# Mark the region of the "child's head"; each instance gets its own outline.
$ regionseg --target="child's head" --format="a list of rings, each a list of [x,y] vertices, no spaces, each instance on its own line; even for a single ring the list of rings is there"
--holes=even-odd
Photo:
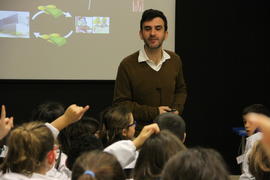
[[[181,151],[186,150],[186,148],[184,144],[174,135],[170,132],[166,130],[162,130],[160,133],[151,135],[151,137],[145,141],[139,153],[139,155],[135,166],[134,173],[134,178],[135,180],[139,180],[148,179],[146,180],[156,179],[160,177],[161,176],[161,172],[166,162],[174,155],[178,152]]]
[[[125,180],[125,176],[121,166],[120,164],[114,156],[108,153],[100,151],[91,151],[93,152],[88,152],[80,156],[76,161],[73,167],[72,172],[72,180]]]
[[[270,117],[270,113],[269,111],[264,105],[260,104],[254,104],[245,108],[244,109],[242,114],[243,116],[243,120],[246,131],[248,135],[249,136],[255,133],[258,127],[251,122],[252,119],[256,119],[257,118],[256,114],[262,114],[267,116]]]
[[[186,126],[185,122],[182,117],[176,114],[172,113],[164,113],[157,116],[154,121],[156,122],[161,130],[167,130],[171,132],[175,135],[183,142],[185,141],[186,133]]]
[[[60,131],[59,135],[58,136],[59,143],[64,147],[62,149],[65,153],[65,148],[69,148],[69,141],[72,137],[76,137],[81,135],[82,134],[86,133],[96,135],[94,136],[99,137],[99,127],[100,125],[98,121],[94,118],[86,116],[83,116],[81,120],[72,124],[69,126]]]
[[[117,106],[109,108],[104,114],[103,117],[103,121],[105,124],[107,132],[108,140],[108,144],[111,144],[119,140],[128,139],[132,139],[134,138],[136,123],[130,110],[124,106]]]
[[[95,150],[99,150],[103,149],[103,146],[101,141],[95,134],[98,129],[98,123],[95,119],[87,117],[83,117],[81,121],[76,122],[65,128],[61,131],[58,137],[59,141],[61,145],[61,149],[68,157],[66,162],[66,166],[70,169],[72,169],[72,167],[77,157],[78,157],[83,153],[89,151]]]
[[[182,151],[178,153],[170,159],[164,168],[162,174],[162,179],[165,180],[183,180],[181,179],[190,180],[229,180],[229,176],[225,164],[224,160],[218,152],[212,149],[200,148],[191,148],[186,151]]]
[[[18,173],[30,176],[35,172],[41,173],[41,171],[48,170],[54,165],[56,156],[54,149],[54,138],[50,130],[42,122],[38,122],[34,122],[26,123],[20,126],[13,130],[8,138],[8,153],[1,167],[2,172],[5,173],[9,171]]]
[[[33,110],[32,115],[32,120],[35,121],[49,122],[49,123],[53,121],[59,117],[64,114],[65,110],[65,108],[61,103],[55,102],[46,102],[37,106],[37,108]]]

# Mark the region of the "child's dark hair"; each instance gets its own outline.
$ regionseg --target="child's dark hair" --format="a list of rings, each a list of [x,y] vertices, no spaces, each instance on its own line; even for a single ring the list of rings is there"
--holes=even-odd
[[[269,109],[265,106],[261,104],[255,104],[251,105],[247,107],[244,108],[242,114],[243,115],[247,115],[249,113],[255,113],[262,114],[266,116],[270,117],[270,113]]]
[[[65,108],[61,103],[49,101],[38,105],[37,108],[34,109],[32,113],[32,117],[31,120],[34,121],[39,121],[46,122],[50,123],[62,115],[63,115],[65,111]]]
[[[159,115],[155,118],[154,122],[156,122],[161,130],[167,130],[171,132],[175,135],[183,142],[185,137],[186,130],[186,126],[185,122],[182,117],[176,114],[172,113],[164,113]]]
[[[160,178],[162,170],[166,162],[174,155],[178,152],[181,151],[186,150],[186,148],[184,144],[174,135],[170,132],[166,130],[162,130],[160,133],[152,135],[149,139],[146,140],[141,149],[135,166],[134,173],[134,180],[154,180]]]
[[[183,180],[181,179],[190,180],[229,180],[229,175],[227,170],[223,159],[220,154],[216,151],[212,149],[200,148],[191,148],[186,151],[182,151],[178,153],[170,159],[164,168],[162,174],[162,179],[165,180]]]
[[[100,139],[98,139],[95,135],[95,133],[98,129],[98,122],[94,118],[84,117],[83,118],[83,119],[77,122],[72,124],[61,131],[58,137],[60,143],[60,147],[63,152],[68,156],[66,163],[67,167],[71,169],[77,157],[79,157],[82,153],[93,150],[99,150],[103,149],[103,145]]]
[[[103,113],[102,119],[104,124],[105,124],[106,129],[107,145],[109,145],[117,141],[122,140],[127,138],[122,135],[122,130],[128,128],[130,121],[131,112],[127,107],[123,106],[114,106],[106,109]]]

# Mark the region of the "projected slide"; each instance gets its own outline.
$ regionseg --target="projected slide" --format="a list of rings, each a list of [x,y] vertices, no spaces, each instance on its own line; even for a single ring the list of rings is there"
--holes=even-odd
[[[0,37],[17,38],[29,38],[29,12],[9,11],[0,11],[0,28],[1,32]],[[75,16],[75,25],[76,33],[103,34],[109,34],[110,30],[110,17],[91,17]],[[37,8],[39,11],[34,14],[31,19],[32,21],[37,20],[39,16],[44,14],[52,17],[56,19],[62,16],[66,18],[71,18],[72,16],[70,12],[65,12],[61,9],[53,5],[47,5],[43,6],[38,6]],[[65,45],[67,42],[67,38],[72,35],[73,31],[72,30],[64,36],[59,33],[55,32],[47,34],[42,34],[39,32],[33,32],[34,37],[45,40],[50,43],[55,45],[59,47]]]
[[[0,37],[15,38],[29,38],[29,12],[11,11],[0,11]]]
[[[0,79],[24,79],[47,80],[111,80],[115,79],[118,66],[123,58],[143,48],[144,42],[140,38],[140,21],[143,11],[151,8],[163,11],[168,20],[168,29],[169,35],[164,44],[163,48],[174,51],[175,31],[175,0],[0,0],[0,52],[1,56],[0,61]]]

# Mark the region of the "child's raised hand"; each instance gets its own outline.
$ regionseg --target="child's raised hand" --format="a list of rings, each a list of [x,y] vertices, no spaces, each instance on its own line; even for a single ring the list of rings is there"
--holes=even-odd
[[[6,112],[5,107],[6,106],[2,105],[1,110],[0,125],[0,139],[4,138],[8,133],[13,126],[13,117],[7,118],[6,116]]]
[[[81,119],[84,114],[89,108],[89,106],[88,105],[84,107],[80,106],[75,105],[77,104],[73,104],[69,106],[66,110],[64,114],[65,117],[68,122],[73,123]]]
[[[81,119],[84,114],[89,108],[89,106],[88,105],[84,107],[80,106],[75,105],[77,104],[71,104],[66,110],[64,114],[52,122],[51,125],[53,126],[60,131],[64,128],[73,123],[76,122]]]
[[[253,114],[257,117],[252,119],[251,118],[250,122],[257,126],[262,133],[263,133],[263,137],[262,142],[268,146],[269,148],[269,152],[270,150],[270,118],[262,114],[256,113]]]
[[[139,137],[136,137],[133,141],[133,142],[137,149],[139,149],[148,138],[153,134],[159,133],[160,131],[159,126],[155,123],[148,125],[143,127],[143,128],[138,136]]]

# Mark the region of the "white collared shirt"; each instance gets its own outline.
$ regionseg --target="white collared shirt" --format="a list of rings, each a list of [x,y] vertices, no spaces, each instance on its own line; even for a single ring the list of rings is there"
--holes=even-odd
[[[262,133],[260,132],[258,132],[254,134],[248,137],[247,136],[246,142],[244,158],[242,166],[242,174],[240,176],[239,180],[255,180],[255,178],[249,171],[248,158],[250,153],[251,153],[253,146],[254,148],[255,143],[259,141],[262,137]]]
[[[166,51],[162,50],[162,55],[163,55],[161,60],[160,60],[159,64],[156,65],[153,61],[149,59],[146,53],[144,48],[142,48],[139,52],[138,62],[140,63],[141,62],[146,62],[153,70],[158,71],[161,69],[162,65],[166,60],[170,59],[170,56]]]

